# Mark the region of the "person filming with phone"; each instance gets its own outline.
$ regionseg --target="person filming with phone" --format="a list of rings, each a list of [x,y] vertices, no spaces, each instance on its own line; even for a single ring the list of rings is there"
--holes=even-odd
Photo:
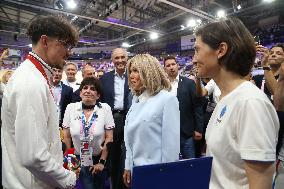
[[[257,52],[262,56],[261,64],[264,71],[264,75],[259,75],[252,77],[255,82],[256,86],[262,90],[271,100],[273,100],[273,96],[275,93],[277,84],[277,80],[279,76],[279,72],[281,64],[284,62],[284,45],[282,44],[276,44],[270,49],[267,48],[261,45],[257,45],[256,48]]]

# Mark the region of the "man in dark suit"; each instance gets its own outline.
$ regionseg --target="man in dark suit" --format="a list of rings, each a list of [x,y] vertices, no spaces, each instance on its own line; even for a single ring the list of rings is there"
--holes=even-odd
[[[179,102],[180,116],[180,124],[181,130],[180,128],[181,133],[180,142],[181,147],[180,151],[184,159],[185,158],[195,158],[195,140],[200,140],[202,137],[202,132],[204,123],[203,116],[203,112],[201,99],[196,97],[196,89],[194,81],[185,77],[178,75],[178,69],[179,65],[176,63],[175,57],[169,56],[164,59],[164,67],[167,74],[171,82],[172,88],[171,93],[177,97]]]
[[[59,116],[59,125],[61,128],[62,124],[64,115],[67,105],[72,102],[72,98],[73,90],[72,88],[66,85],[61,81],[62,77],[63,69],[61,69],[53,68],[53,75],[51,81],[52,90],[54,98],[57,108]]]
[[[107,73],[100,78],[102,85],[103,89],[103,93],[101,101],[107,103],[111,107],[114,119],[115,125],[113,140],[114,140],[111,151],[110,151],[112,186],[113,189],[118,189],[125,188],[122,177],[124,166],[125,152],[123,143],[124,133],[124,128],[126,113],[130,106],[130,91],[128,85],[128,79],[126,73],[126,65],[128,57],[126,50],[121,48],[118,48],[113,50],[111,58],[116,70]]]
[[[51,79],[51,83],[52,91],[57,108],[58,115],[59,117],[59,123],[61,140],[63,141],[63,139],[62,124],[64,115],[67,105],[72,102],[72,98],[73,90],[72,88],[66,85],[61,81],[62,77],[63,69],[53,68],[53,74]],[[65,143],[62,142],[62,148],[63,152],[65,151],[66,147]]]

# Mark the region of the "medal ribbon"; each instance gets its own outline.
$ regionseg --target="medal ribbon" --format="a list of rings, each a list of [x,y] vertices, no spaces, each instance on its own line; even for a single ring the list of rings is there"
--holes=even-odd
[[[42,74],[46,81],[49,87],[50,92],[53,97],[54,99],[54,97],[51,86],[49,82],[48,78],[45,71],[44,70],[43,66],[42,65],[39,60],[38,60],[33,56],[30,54],[27,56],[27,59],[31,61],[40,72]]]

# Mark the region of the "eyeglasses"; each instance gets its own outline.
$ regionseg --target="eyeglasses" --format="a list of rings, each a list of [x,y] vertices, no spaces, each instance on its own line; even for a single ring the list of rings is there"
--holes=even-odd
[[[61,43],[65,48],[66,50],[70,51],[74,46],[66,41],[62,40],[55,40]]]

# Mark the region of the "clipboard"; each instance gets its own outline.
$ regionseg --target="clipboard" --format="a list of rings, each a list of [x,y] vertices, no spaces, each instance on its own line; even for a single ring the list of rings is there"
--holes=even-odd
[[[137,166],[133,168],[132,183],[131,189],[208,189],[209,187],[210,178],[212,165],[212,157],[203,157],[201,158],[191,159],[174,162],[158,164],[149,165],[141,166]]]

